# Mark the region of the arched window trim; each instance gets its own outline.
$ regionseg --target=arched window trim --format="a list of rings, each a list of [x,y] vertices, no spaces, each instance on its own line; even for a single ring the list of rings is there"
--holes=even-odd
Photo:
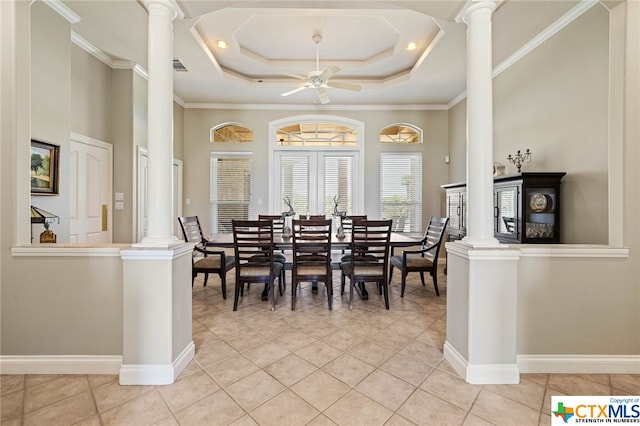
[[[380,143],[404,144],[423,144],[423,130],[419,127],[415,125],[409,123],[403,122],[398,122],[396,123],[392,123],[385,126],[379,131],[379,135],[382,136],[382,132],[386,129],[390,127],[397,126],[401,126],[409,128],[413,130],[418,134],[419,138],[418,142],[412,142],[400,140],[398,139],[386,141],[380,141]]]
[[[338,116],[324,115],[318,115],[313,114],[309,115],[304,115],[288,117],[279,120],[275,120],[269,123],[269,139],[270,149],[275,150],[303,150],[308,149],[319,150],[335,150],[362,151],[364,146],[364,123],[359,121]],[[284,146],[278,145],[276,136],[278,129],[296,124],[332,124],[344,126],[352,128],[356,131],[357,138],[356,146],[335,146],[317,147],[295,146]]]
[[[360,214],[360,209],[364,208],[364,166],[365,144],[365,127],[364,122],[339,116],[316,114],[294,116],[287,117],[269,122],[269,173],[268,184],[269,188],[274,188],[275,183],[274,174],[275,151],[296,151],[300,152],[309,151],[321,151],[328,152],[332,151],[357,152],[358,157],[357,166],[358,173],[357,186],[357,190],[356,213]],[[356,130],[357,138],[357,146],[309,147],[283,146],[277,145],[276,134],[278,129],[285,126],[301,123],[329,123],[351,127]],[[270,193],[268,211],[275,211],[278,204]]]
[[[248,126],[242,123],[238,122],[225,122],[219,124],[215,126],[210,129],[210,143],[214,143],[214,135],[217,130],[224,127],[229,126],[236,126],[245,128],[251,132],[252,135],[255,131]],[[231,141],[228,143],[246,143],[243,141]],[[217,142],[221,143],[225,143],[228,141],[217,141]]]

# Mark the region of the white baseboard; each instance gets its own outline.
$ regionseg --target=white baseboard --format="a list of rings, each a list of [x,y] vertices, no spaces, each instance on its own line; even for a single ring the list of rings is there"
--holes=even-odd
[[[192,340],[172,364],[144,365],[122,365],[119,372],[119,383],[122,385],[165,385],[173,383],[178,376],[195,356],[195,346]]]
[[[471,364],[451,345],[446,340],[443,350],[445,358],[456,372],[466,381],[471,384],[519,384],[519,371],[516,364]]]
[[[579,374],[640,374],[640,355],[517,355],[517,364],[521,373],[556,373]]]
[[[122,363],[122,356],[90,356],[92,355],[80,356],[62,355],[54,356],[0,356],[0,373],[5,374],[118,374]]]

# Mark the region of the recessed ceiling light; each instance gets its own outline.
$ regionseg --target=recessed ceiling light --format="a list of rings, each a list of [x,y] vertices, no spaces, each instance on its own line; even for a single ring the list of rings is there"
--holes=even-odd
[[[417,48],[417,44],[415,42],[412,42],[408,43],[405,49],[408,50],[415,50]]]
[[[223,49],[228,47],[228,44],[223,40],[217,40],[216,42],[216,46]]]

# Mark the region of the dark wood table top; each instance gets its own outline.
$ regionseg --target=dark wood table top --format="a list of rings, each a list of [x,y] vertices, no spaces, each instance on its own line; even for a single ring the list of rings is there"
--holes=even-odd
[[[422,238],[422,234],[412,233],[397,233],[393,232],[390,237],[390,246],[400,247],[418,244]],[[220,233],[211,235],[208,239],[211,246],[226,247],[234,247],[233,233]],[[280,232],[274,234],[274,245],[276,249],[292,249],[293,237],[284,238]],[[351,234],[346,234],[344,238],[339,238],[334,234],[332,234],[332,248],[338,249],[349,248],[351,241]]]

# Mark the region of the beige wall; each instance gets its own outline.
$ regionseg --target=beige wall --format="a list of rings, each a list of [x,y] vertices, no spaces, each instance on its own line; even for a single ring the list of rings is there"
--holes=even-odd
[[[69,154],[71,74],[69,65],[71,56],[70,24],[43,2],[34,2],[31,8],[31,137],[37,140],[54,144],[60,146],[59,196],[31,196],[31,204],[53,213],[60,217],[60,224],[51,224],[51,229],[56,234],[59,242],[69,242],[69,202],[68,183],[69,173],[68,160]],[[34,227],[34,236],[38,231],[41,227]],[[29,144],[28,139],[21,143]]]
[[[532,162],[523,164],[522,171],[563,171],[567,173],[562,182],[561,243],[606,244],[608,240],[607,184],[608,162],[608,71],[609,67],[608,30],[608,11],[598,4],[494,79],[494,160],[506,165],[507,174],[516,173],[516,168],[505,159],[518,150],[532,149]],[[450,110],[451,136],[450,144],[451,162],[449,176],[452,182],[464,181],[466,177],[466,141],[465,100]]]
[[[211,152],[234,151],[250,151],[254,153],[252,184],[252,191],[254,202],[253,211],[256,216],[261,213],[274,213],[268,211],[270,192],[268,186],[269,171],[268,166],[268,126],[270,121],[298,115],[313,114],[314,111],[221,110],[202,109],[186,109],[184,123],[185,132],[184,143],[184,199],[190,198],[191,204],[183,206],[184,215],[199,215],[205,232],[209,233],[209,161]],[[323,111],[319,114],[339,116],[362,121],[365,127],[365,157],[364,161],[365,201],[364,212],[375,217],[379,209],[379,160],[381,152],[398,151],[418,151],[423,153],[423,227],[427,223],[429,216],[442,214],[444,209],[440,185],[447,182],[447,169],[443,158],[447,154],[448,126],[448,115],[446,111]],[[382,128],[396,122],[407,122],[424,129],[424,145],[395,145],[379,143],[379,133]],[[241,123],[253,129],[255,141],[251,143],[235,144],[213,144],[209,142],[209,131],[214,125],[232,121]],[[257,204],[258,199],[262,199],[262,205]]]
[[[10,267],[10,275],[4,277],[2,283],[2,355],[122,355],[122,266],[119,253],[111,256],[77,256],[13,257]]]
[[[72,43],[71,56],[71,75],[70,126],[72,132],[110,143],[112,139],[112,89],[111,68],[76,45]]]

